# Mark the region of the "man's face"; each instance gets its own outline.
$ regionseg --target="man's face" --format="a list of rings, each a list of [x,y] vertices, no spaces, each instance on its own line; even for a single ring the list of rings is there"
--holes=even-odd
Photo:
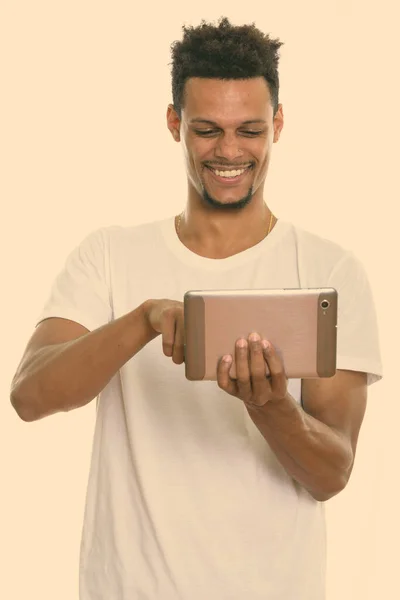
[[[171,106],[168,110],[168,126],[175,138],[182,141],[191,193],[197,194],[208,205],[221,210],[240,209],[247,205],[254,196],[262,196],[270,159],[272,144],[278,140],[283,124],[283,116],[281,104],[274,118],[268,86],[264,78],[258,77],[245,80],[230,80],[191,78],[186,82],[184,107],[181,122]]]

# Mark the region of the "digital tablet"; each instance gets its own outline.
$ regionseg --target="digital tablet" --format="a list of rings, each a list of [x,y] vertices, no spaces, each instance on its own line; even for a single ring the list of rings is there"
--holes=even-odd
[[[333,376],[336,370],[337,318],[337,291],[333,288],[297,288],[293,289],[225,290],[188,291],[184,296],[185,362],[185,374],[188,380],[217,380],[217,364],[223,355],[231,353],[233,360],[230,371],[231,377],[236,378],[235,357],[235,343],[238,338],[247,338],[253,332],[259,333],[261,337],[271,342],[281,352],[288,378],[316,378]],[[266,363],[266,375],[270,374]]]

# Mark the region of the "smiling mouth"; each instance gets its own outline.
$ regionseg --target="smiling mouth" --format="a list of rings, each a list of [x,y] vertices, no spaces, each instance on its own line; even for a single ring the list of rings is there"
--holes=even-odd
[[[251,165],[247,165],[249,166],[233,169],[235,168],[223,168],[219,169],[208,166],[205,167],[210,170],[215,174],[220,177],[233,178],[239,176],[251,168]]]
[[[207,166],[206,167],[214,176],[218,181],[229,183],[229,182],[233,183],[242,179],[245,174],[252,169],[252,165],[248,165],[247,167],[236,169],[229,168],[221,169],[214,168]]]
[[[248,172],[252,170],[253,166],[254,165],[250,165],[242,169],[214,169],[211,167],[206,167],[211,173],[213,179],[218,183],[229,186],[242,183],[242,182],[247,176]]]

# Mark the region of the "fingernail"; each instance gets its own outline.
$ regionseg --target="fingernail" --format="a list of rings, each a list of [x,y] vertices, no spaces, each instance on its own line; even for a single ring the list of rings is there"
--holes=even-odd
[[[247,343],[245,339],[241,339],[237,342],[237,346],[241,348],[242,348],[246,347]]]
[[[268,341],[267,340],[263,340],[262,342],[262,346],[265,350],[266,349],[270,348],[270,345]]]
[[[249,336],[249,340],[251,341],[255,341],[256,342],[260,340],[260,338],[259,334],[255,333],[253,333]]]
[[[222,360],[224,361],[222,362],[230,363],[232,361],[232,357],[229,355],[225,355]]]

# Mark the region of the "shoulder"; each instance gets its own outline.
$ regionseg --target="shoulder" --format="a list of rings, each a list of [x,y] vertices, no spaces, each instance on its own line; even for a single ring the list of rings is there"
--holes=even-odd
[[[321,257],[324,261],[328,261],[334,263],[338,262],[351,253],[349,249],[330,239],[315,233],[294,225],[291,225],[293,235],[296,241],[298,249],[305,254],[305,253],[310,254],[315,258]]]
[[[167,219],[143,223],[135,225],[110,225],[97,228],[89,232],[82,241],[82,245],[89,246],[102,246],[105,250],[111,246],[117,247],[120,245],[132,244],[137,245],[145,245],[154,244],[155,239],[160,235],[165,226],[172,218]]]
[[[286,223],[286,231],[290,236],[291,242],[295,250],[300,281],[303,287],[316,287],[330,285],[335,286],[348,279],[365,278],[364,266],[352,250],[334,241],[316,233],[307,230],[290,223]]]
[[[287,224],[296,248],[299,270],[304,273],[308,272],[316,277],[321,277],[324,281],[340,273],[356,272],[364,270],[361,263],[352,250],[330,239],[292,224]]]

